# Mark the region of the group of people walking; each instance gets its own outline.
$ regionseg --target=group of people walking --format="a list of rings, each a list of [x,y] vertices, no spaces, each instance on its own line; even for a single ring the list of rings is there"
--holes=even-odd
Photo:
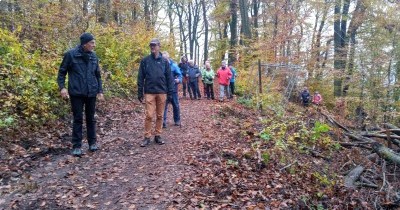
[[[182,92],[183,98],[187,98],[188,95],[192,100],[201,99],[200,80],[203,87],[203,94],[206,99],[213,100],[215,99],[214,88],[214,81],[216,77],[220,88],[219,97],[219,101],[223,101],[225,97],[228,99],[232,99],[235,92],[235,80],[237,76],[236,69],[230,63],[229,68],[226,64],[226,61],[222,61],[221,66],[215,73],[212,69],[210,62],[206,61],[203,69],[201,70],[195,65],[193,60],[188,60],[184,55],[179,64],[183,77],[182,88]]]
[[[179,99],[179,84],[182,84],[182,94],[184,99],[188,94],[191,100],[201,99],[201,92],[199,86],[200,80],[204,88],[203,95],[210,100],[214,100],[214,81],[216,77],[219,85],[219,101],[233,98],[235,91],[235,79],[237,75],[236,70],[231,65],[227,66],[223,60],[220,67],[215,74],[209,62],[205,62],[204,69],[200,70],[195,64],[193,60],[188,60],[183,56],[179,64],[175,63],[169,56],[168,52],[160,52],[161,44],[157,38],[153,38],[149,44],[151,54],[141,59],[137,81],[138,91],[138,100],[145,105],[144,138],[140,145],[142,147],[146,147],[151,143],[152,131],[152,124],[153,116],[156,115],[154,138],[154,142],[161,145],[166,142],[161,138],[162,128],[167,126],[167,119],[168,105],[172,103],[174,126],[181,126]],[[70,98],[73,116],[72,147],[73,147],[72,154],[75,156],[82,156],[82,139],[83,109],[86,119],[87,133],[87,137],[89,145],[89,151],[94,152],[98,150],[96,134],[96,120],[94,116],[96,108],[96,99],[104,100],[102,83],[98,58],[94,52],[95,44],[95,39],[93,35],[89,33],[83,33],[80,37],[80,45],[68,51],[64,56],[63,60],[59,69],[57,81],[61,95],[65,99]],[[67,73],[68,75],[68,90],[66,89],[65,84]]]

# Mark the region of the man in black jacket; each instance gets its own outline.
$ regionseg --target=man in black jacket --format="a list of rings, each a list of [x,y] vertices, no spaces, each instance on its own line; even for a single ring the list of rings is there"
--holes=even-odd
[[[87,131],[87,137],[89,145],[89,150],[93,152],[98,150],[96,134],[96,121],[94,115],[95,113],[96,95],[100,101],[104,99],[102,87],[102,83],[98,59],[96,55],[93,51],[95,47],[95,41],[93,35],[89,33],[85,33],[80,36],[80,45],[72,49],[65,53],[59,69],[57,81],[63,99],[70,98],[73,115],[73,124],[72,139],[73,149],[72,154],[75,156],[81,156],[82,152],[81,148],[82,142],[83,106],[85,106],[86,123]],[[68,73],[68,90],[66,89],[65,84],[66,76]]]
[[[138,98],[140,102],[145,101],[145,122],[144,129],[145,127],[144,139],[140,146],[143,147],[150,145],[152,119],[155,111],[156,115],[155,142],[160,145],[165,143],[161,136],[165,104],[166,100],[172,101],[172,95],[174,86],[174,82],[170,68],[169,61],[162,57],[160,50],[160,43],[158,39],[152,39],[150,43],[151,54],[142,59],[139,70],[137,83],[138,85]]]

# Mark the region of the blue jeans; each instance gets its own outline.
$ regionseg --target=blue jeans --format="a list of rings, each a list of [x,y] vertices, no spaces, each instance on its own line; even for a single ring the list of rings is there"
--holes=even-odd
[[[225,95],[226,92],[226,96],[228,100],[230,97],[230,92],[229,85],[221,85],[220,83],[219,88],[220,86],[220,91],[219,98],[221,102],[224,99]]]
[[[81,148],[82,144],[82,140],[83,114],[83,107],[85,106],[86,125],[87,133],[87,139],[90,146],[96,143],[96,120],[94,116],[95,112],[96,97],[88,97],[70,96],[71,105],[73,114],[73,123],[72,140],[73,148]]]
[[[168,106],[171,102],[173,109],[173,114],[174,122],[176,123],[180,123],[180,109],[179,104],[178,93],[177,92],[172,94],[172,101],[166,101],[164,113],[163,124],[166,125],[167,118]]]

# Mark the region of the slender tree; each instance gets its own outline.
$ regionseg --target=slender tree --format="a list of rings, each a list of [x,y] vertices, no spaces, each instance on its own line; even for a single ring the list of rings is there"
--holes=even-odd
[[[238,16],[237,14],[238,4],[238,0],[231,0],[230,7],[231,16],[230,27],[230,35],[231,33],[230,41],[229,60],[231,62],[236,60],[236,54],[235,49],[238,42],[237,27]]]
[[[239,0],[239,5],[241,17],[241,28],[240,33],[241,31],[241,37],[240,42],[242,45],[246,45],[245,43],[252,38],[251,30],[251,26],[248,14],[249,10],[247,0]]]
[[[206,1],[204,0],[201,1],[203,13],[204,29],[204,62],[208,60],[208,49],[209,27],[207,15],[207,12]]]

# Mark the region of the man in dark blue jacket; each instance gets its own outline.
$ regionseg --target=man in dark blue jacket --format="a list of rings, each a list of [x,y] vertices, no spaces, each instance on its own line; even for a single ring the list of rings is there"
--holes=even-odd
[[[190,99],[196,99],[200,100],[201,97],[198,84],[199,80],[198,78],[200,77],[201,73],[198,67],[195,65],[193,60],[189,60],[188,63],[189,64],[188,69],[188,76],[189,80],[190,92],[189,90]]]
[[[72,154],[75,156],[81,156],[82,152],[81,148],[82,142],[83,106],[85,106],[86,123],[87,131],[87,137],[89,145],[89,150],[93,152],[98,150],[96,135],[96,121],[94,115],[95,113],[96,95],[100,101],[104,99],[102,87],[102,83],[98,59],[96,55],[93,51],[95,47],[95,41],[93,35],[89,33],[85,33],[80,36],[80,45],[70,50],[64,54],[64,57],[59,69],[57,80],[61,95],[64,99],[70,98],[73,115],[73,124],[72,139],[73,149]],[[68,73],[68,90],[66,89],[65,84],[66,76]]]
[[[180,69],[176,63],[171,59],[170,60],[169,53],[167,52],[163,52],[162,54],[163,58],[167,59],[169,62],[171,70],[172,76],[174,79],[174,88],[172,96],[172,101],[167,100],[166,103],[164,113],[163,124],[163,128],[166,128],[167,115],[168,111],[168,106],[171,102],[173,109],[173,117],[175,125],[176,126],[180,126],[180,109],[179,104],[178,89],[178,85],[183,82],[182,81],[182,74]]]
[[[186,56],[182,56],[181,61],[178,66],[180,69],[183,76],[182,86],[183,94],[183,98],[187,99],[186,98],[186,89],[189,94],[191,90],[190,89],[188,75],[188,64]]]
[[[150,145],[152,119],[155,111],[156,115],[155,142],[160,145],[166,143],[161,138],[164,109],[166,100],[172,100],[172,95],[174,86],[169,61],[163,58],[160,52],[160,43],[158,39],[152,39],[150,43],[151,54],[142,59],[139,70],[137,83],[138,85],[138,98],[140,102],[145,101],[145,134],[144,132],[145,137],[140,146],[143,147]]]

